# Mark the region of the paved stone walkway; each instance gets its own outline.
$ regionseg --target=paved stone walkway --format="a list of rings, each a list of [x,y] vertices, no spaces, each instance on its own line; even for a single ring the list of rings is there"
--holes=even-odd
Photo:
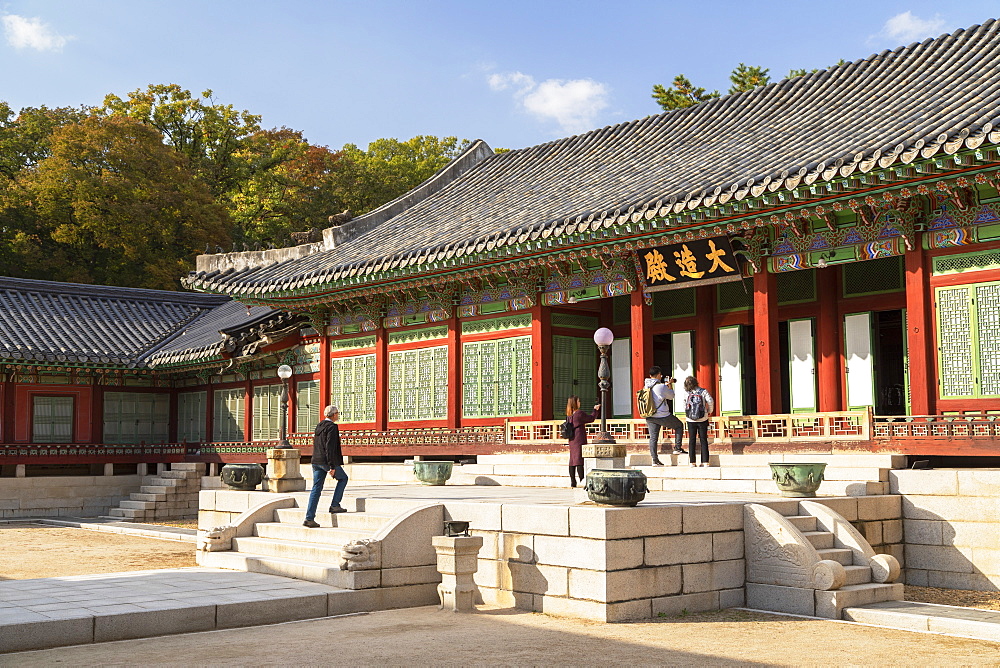
[[[262,574],[201,568],[185,568],[24,580],[0,581],[0,652],[154,636],[322,617],[330,614],[330,596],[355,593],[321,584]]]

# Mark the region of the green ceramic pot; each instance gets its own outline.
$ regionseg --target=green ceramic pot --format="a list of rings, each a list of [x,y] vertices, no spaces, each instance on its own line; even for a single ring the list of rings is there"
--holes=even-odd
[[[445,485],[446,481],[451,477],[453,470],[454,462],[448,461],[413,461],[413,470],[416,478],[425,485]]]
[[[593,469],[587,474],[585,489],[590,500],[597,504],[619,506],[635,506],[644,499],[645,495],[648,491],[646,476],[640,470],[626,469]]]
[[[782,496],[798,498],[809,497],[815,497],[817,491],[824,479],[824,471],[827,465],[826,463],[771,463],[772,478],[779,488]]]
[[[243,491],[254,491],[264,478],[264,469],[259,464],[253,463],[239,463],[235,464],[227,464],[223,466],[221,473],[222,482],[232,489]]]

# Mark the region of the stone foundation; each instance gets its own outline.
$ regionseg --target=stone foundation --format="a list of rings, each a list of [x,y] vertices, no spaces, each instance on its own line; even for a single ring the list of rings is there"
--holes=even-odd
[[[1000,469],[943,469],[939,470],[903,470],[890,472],[891,492],[901,495],[905,549],[905,582],[912,585],[962,589],[995,591],[1000,590]]]

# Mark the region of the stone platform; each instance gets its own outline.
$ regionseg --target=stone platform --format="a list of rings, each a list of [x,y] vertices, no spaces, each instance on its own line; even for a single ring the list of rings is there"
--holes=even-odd
[[[378,590],[349,591],[315,583],[270,575],[200,568],[185,568],[39,579],[0,581],[0,653],[283,622],[357,612],[426,605],[438,600],[434,585],[395,590],[391,599]]]

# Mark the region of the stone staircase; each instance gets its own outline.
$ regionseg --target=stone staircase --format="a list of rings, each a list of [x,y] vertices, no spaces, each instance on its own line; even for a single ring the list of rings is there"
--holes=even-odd
[[[747,565],[746,590],[747,607],[764,610],[836,619],[841,619],[844,609],[882,602],[903,600],[903,584],[893,583],[900,573],[899,562],[890,555],[876,554],[861,534],[843,517],[831,509],[816,502],[800,501],[794,514],[783,515],[773,508],[748,503],[744,508],[744,530]]]
[[[143,476],[140,492],[131,493],[129,498],[120,502],[119,507],[110,509],[108,518],[138,523],[155,520],[193,518],[197,516],[201,479],[204,474],[204,463],[172,463],[171,468],[154,475]]]
[[[282,495],[248,510],[230,525],[214,530],[221,535],[221,545],[197,553],[198,565],[283,576],[325,584],[344,589],[365,589],[419,585],[441,582],[431,538],[443,533],[444,512],[442,505],[384,499],[345,498],[342,503],[349,512],[333,515],[323,512],[316,514],[320,528],[304,528],[306,495]]]
[[[906,456],[882,454],[785,454],[747,455],[719,454],[711,456],[711,467],[691,469],[686,455],[660,454],[665,466],[652,466],[649,454],[628,454],[626,465],[642,470],[646,475],[650,491],[718,492],[737,493],[778,494],[768,463],[802,461],[827,463],[824,482],[819,494],[838,496],[865,496],[889,493],[889,470],[906,466]],[[465,484],[537,487],[568,487],[567,454],[558,454],[524,454],[480,455],[476,464],[456,466],[449,484]],[[387,469],[390,465],[381,465],[378,474],[383,480],[399,481],[403,474]],[[362,479],[351,472],[352,480]],[[367,465],[355,465],[359,469]]]

